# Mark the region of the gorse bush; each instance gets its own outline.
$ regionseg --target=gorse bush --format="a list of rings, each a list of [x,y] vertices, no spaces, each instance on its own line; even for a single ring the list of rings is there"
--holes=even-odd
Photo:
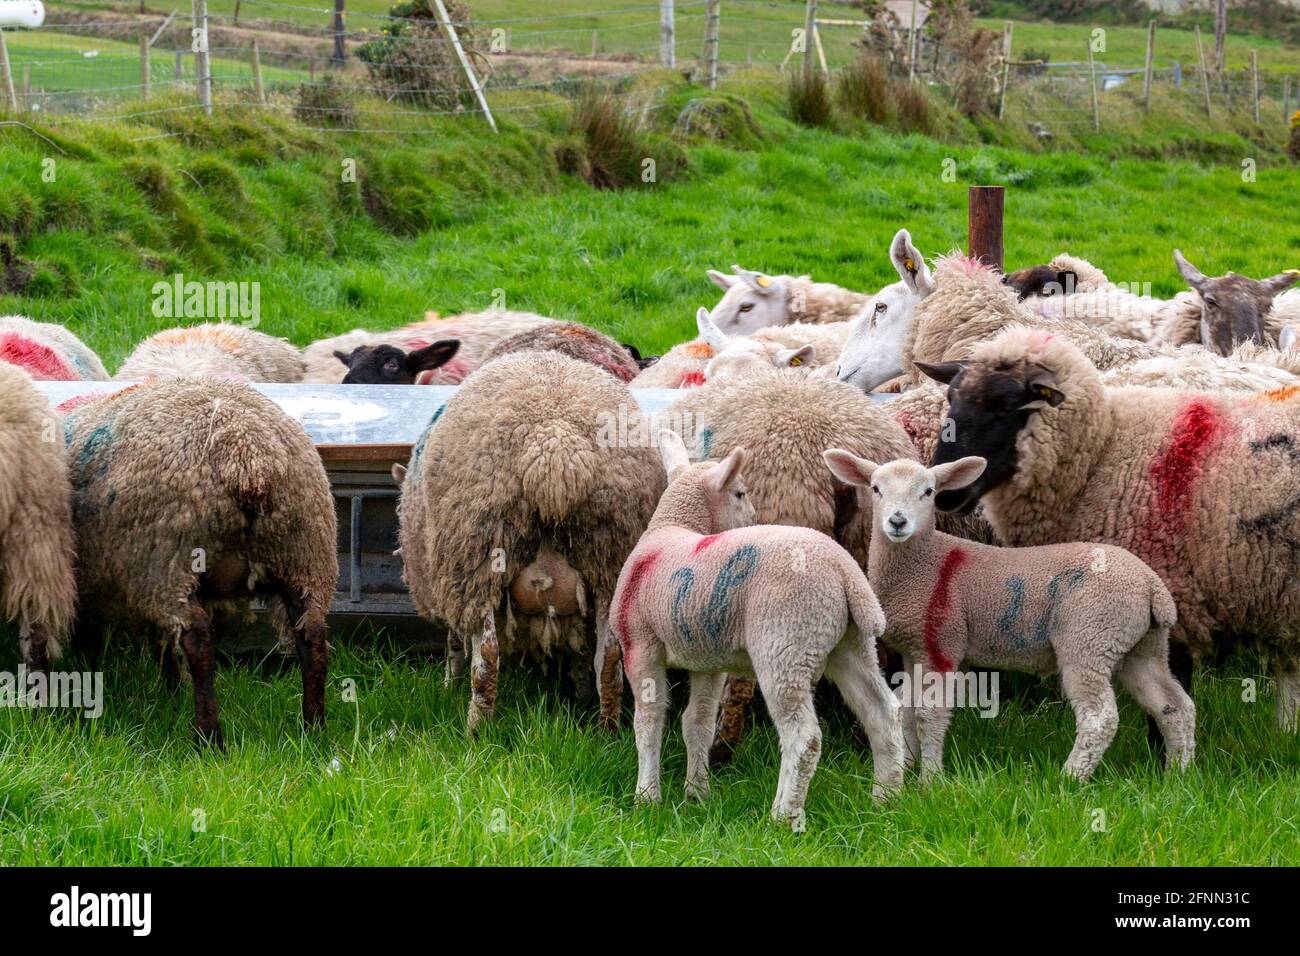
[[[344,84],[331,74],[327,74],[323,82],[300,84],[294,107],[295,115],[305,126],[346,129],[353,129],[356,125],[356,114],[351,93]]]
[[[832,114],[832,102],[829,84],[823,74],[816,70],[808,71],[796,70],[790,77],[787,91],[790,114],[793,119],[802,125],[812,127],[823,127],[829,124]]]
[[[356,57],[364,63],[373,83],[393,98],[448,112],[469,101],[465,78],[454,51],[430,5],[429,0],[405,0],[390,9],[391,20],[383,27],[383,36],[357,47]],[[468,6],[459,0],[446,0],[445,6],[462,46],[470,56],[478,55],[479,45]]]
[[[843,110],[854,117],[878,124],[883,124],[888,120],[893,110],[888,72],[884,63],[872,54],[863,53],[858,55],[852,63],[837,73],[835,88],[836,101]]]

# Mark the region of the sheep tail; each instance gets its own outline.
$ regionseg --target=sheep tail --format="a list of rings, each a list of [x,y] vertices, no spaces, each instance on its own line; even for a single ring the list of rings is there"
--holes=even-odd
[[[205,449],[222,487],[243,509],[259,513],[264,510],[277,479],[277,465],[274,449],[267,448],[258,440],[255,429],[249,429],[240,415],[222,412],[220,398],[213,401],[212,412]]]
[[[1153,573],[1152,616],[1153,626],[1167,630],[1172,628],[1177,622],[1177,609],[1176,604],[1171,594],[1160,578]]]
[[[885,631],[886,621],[884,612],[865,575],[851,557],[846,553],[843,560],[842,577],[851,616],[863,639],[863,644],[872,648],[874,653],[874,641]]]

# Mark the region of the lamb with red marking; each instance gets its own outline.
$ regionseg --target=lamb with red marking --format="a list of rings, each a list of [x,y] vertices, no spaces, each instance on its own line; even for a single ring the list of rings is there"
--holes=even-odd
[[[103,381],[109,378],[100,358],[74,334],[63,326],[53,323],[37,322],[22,316],[13,315],[0,317],[0,363],[21,367],[35,381]]]

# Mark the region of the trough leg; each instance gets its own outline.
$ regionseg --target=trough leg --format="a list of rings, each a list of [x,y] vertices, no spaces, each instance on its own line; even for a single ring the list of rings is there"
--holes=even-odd
[[[494,711],[498,686],[499,664],[499,649],[493,612],[487,612],[484,617],[483,630],[472,637],[471,688],[472,693],[468,713],[467,730],[471,737],[476,736],[479,724],[483,718],[490,717]]]
[[[48,631],[43,624],[33,624],[27,636],[20,638],[20,649],[23,655],[25,668],[28,674],[42,674],[47,679],[33,692],[32,703],[43,708],[48,701],[49,655],[48,648],[49,636]]]
[[[728,675],[717,727],[717,733],[709,755],[711,767],[719,767],[729,763],[743,738],[749,704],[752,700],[756,686],[753,678],[737,675]]]
[[[302,713],[304,728],[310,730],[325,726],[326,688],[328,669],[328,647],[324,614],[317,611],[311,600],[298,599],[290,589],[286,588],[281,592],[293,634],[301,671],[303,694]]]
[[[219,719],[219,711],[214,688],[214,674],[215,668],[210,619],[201,605],[192,599],[189,608],[189,625],[181,632],[180,645],[185,654],[194,686],[195,708],[195,727],[200,746],[210,745],[220,750],[224,750],[224,740]]]

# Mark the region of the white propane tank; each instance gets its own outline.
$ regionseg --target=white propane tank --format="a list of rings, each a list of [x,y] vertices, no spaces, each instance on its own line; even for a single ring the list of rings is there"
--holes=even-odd
[[[44,4],[38,0],[0,0],[0,28],[11,27],[23,27],[34,28],[39,27],[43,24],[45,17],[45,11]]]

